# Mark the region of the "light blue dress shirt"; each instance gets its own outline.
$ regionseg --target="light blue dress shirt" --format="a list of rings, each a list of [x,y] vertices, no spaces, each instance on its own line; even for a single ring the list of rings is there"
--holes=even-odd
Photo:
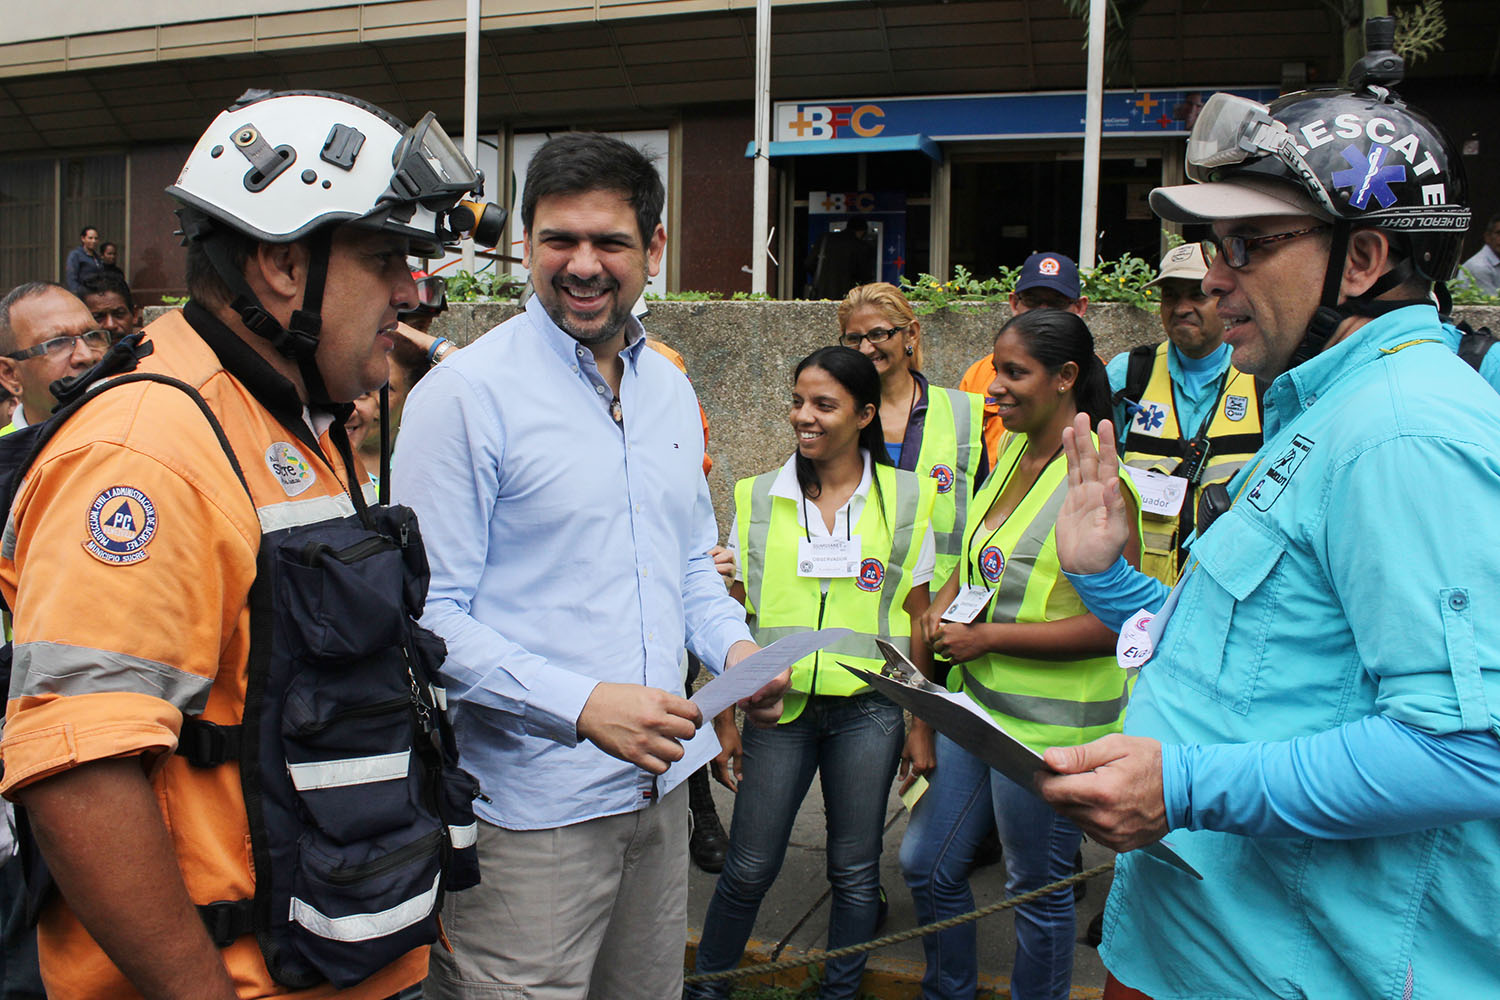
[[[733,642],[750,639],[742,608],[729,595],[707,552],[719,539],[702,463],[704,445],[697,401],[686,377],[657,352],[647,349],[639,322],[630,318],[620,393],[624,430],[609,414],[612,395],[590,352],[557,327],[534,297],[525,310],[432,370],[413,390],[405,406],[393,471],[393,498],[417,510],[432,572],[423,623],[447,640],[448,658],[443,671],[463,764],[480,780],[486,798],[475,803],[482,818],[509,829],[546,829],[645,807],[654,784],[650,775],[577,739],[576,719],[599,681],[642,684],[681,693],[683,643],[718,673]]]
[[[1190,440],[1217,404],[1220,375],[1230,366],[1231,346],[1222,344],[1213,352],[1201,359],[1186,358],[1173,344],[1168,350],[1168,371],[1173,390],[1173,408],[1183,435]],[[1107,365],[1106,372],[1112,394],[1121,390],[1127,380],[1130,351],[1118,353]],[[1113,406],[1113,416],[1119,442],[1122,446],[1131,424],[1124,402]]]
[[[1500,806],[1491,784],[1500,719],[1500,605],[1494,572],[1500,534],[1500,399],[1448,349],[1433,308],[1415,305],[1380,318],[1273,383],[1266,397],[1266,446],[1228,486],[1236,504],[1191,546],[1193,568],[1154,657],[1142,673],[1127,714],[1125,732],[1164,741],[1163,769],[1174,847],[1205,876],[1200,883],[1139,854],[1122,856],[1109,903],[1102,957],[1118,979],[1161,1000],[1191,997],[1500,996],[1492,913],[1500,892]]]

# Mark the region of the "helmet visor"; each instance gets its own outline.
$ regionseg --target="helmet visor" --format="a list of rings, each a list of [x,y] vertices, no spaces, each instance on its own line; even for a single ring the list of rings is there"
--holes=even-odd
[[[1190,180],[1200,183],[1211,182],[1215,171],[1270,156],[1280,161],[1292,173],[1290,179],[1315,200],[1319,207],[1335,218],[1340,215],[1315,172],[1296,147],[1296,143],[1283,123],[1274,119],[1265,105],[1237,95],[1220,92],[1214,94],[1205,105],[1188,139],[1185,172]]]
[[[420,121],[407,132],[392,154],[393,173],[390,186],[383,200],[399,202],[446,203],[435,207],[447,207],[459,197],[479,186],[481,176],[447,134],[432,112],[427,112]]]

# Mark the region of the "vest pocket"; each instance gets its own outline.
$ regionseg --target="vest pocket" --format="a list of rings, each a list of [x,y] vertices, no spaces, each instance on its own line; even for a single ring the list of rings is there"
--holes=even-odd
[[[314,832],[305,834],[299,842],[299,860],[293,881],[289,916],[296,948],[326,978],[341,989],[354,986],[390,963],[393,956],[432,941],[436,935],[444,840],[444,832],[425,821],[353,849],[333,843]]]
[[[277,610],[290,651],[300,658],[313,662],[353,660],[401,643],[406,619],[406,597],[402,584],[404,568],[402,552],[389,540],[373,534],[338,548],[318,540],[297,547],[287,546],[277,551],[283,606]]]
[[[445,891],[458,891],[480,884],[480,871],[477,848],[478,822],[473,805],[474,800],[480,793],[479,783],[469,773],[455,766],[443,768],[440,810],[451,847],[451,853],[444,887]]]
[[[352,843],[407,826],[419,805],[418,791],[423,763],[414,759],[411,692],[404,684],[399,650],[387,650],[372,660],[340,670],[304,670],[290,685],[282,715],[282,740],[288,773],[298,796],[319,829],[335,842]]]

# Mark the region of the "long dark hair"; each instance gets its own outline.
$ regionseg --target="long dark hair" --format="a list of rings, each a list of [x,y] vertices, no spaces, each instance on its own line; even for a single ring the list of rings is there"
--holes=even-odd
[[[880,395],[880,379],[873,363],[860,352],[843,346],[829,346],[818,349],[798,363],[793,374],[793,386],[806,368],[816,367],[826,372],[852,395],[857,411],[870,404],[875,410],[872,420],[860,431],[858,445],[870,452],[872,463],[892,465],[886,450],[879,413]],[[795,465],[798,481],[804,495],[815,500],[821,493],[821,480],[813,463],[798,451],[795,456]],[[878,491],[878,479],[874,487]]]
[[[1101,420],[1111,419],[1110,390],[1105,367],[1096,354],[1092,334],[1081,317],[1065,310],[1043,308],[1030,310],[1014,317],[997,333],[996,339],[1008,331],[1017,331],[1025,345],[1027,352],[1054,375],[1066,363],[1071,361],[1077,365],[1079,374],[1072,389],[1075,404],[1078,410],[1089,415],[1091,426],[1096,430]]]

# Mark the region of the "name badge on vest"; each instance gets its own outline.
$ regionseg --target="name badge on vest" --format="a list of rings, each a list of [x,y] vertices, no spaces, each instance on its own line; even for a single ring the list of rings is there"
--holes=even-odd
[[[1183,584],[1191,573],[1185,572],[1171,591],[1159,611],[1154,613],[1146,609],[1141,609],[1129,618],[1119,632],[1117,643],[1117,663],[1122,669],[1131,670],[1138,669],[1146,664],[1152,656],[1178,601]]]
[[[1182,508],[1188,489],[1188,480],[1184,477],[1168,475],[1125,465],[1125,470],[1130,476],[1140,495],[1142,513],[1165,517],[1176,517]]]
[[[1241,395],[1226,395],[1224,405],[1224,415],[1230,421],[1241,421],[1247,415],[1249,398]]]
[[[832,537],[804,538],[798,538],[798,552],[797,575],[801,577],[828,578],[853,578],[858,576],[861,559],[861,540],[859,535],[848,539]]]
[[[971,624],[988,604],[994,592],[980,585],[971,584],[963,587],[941,616],[941,620],[957,623]]]

